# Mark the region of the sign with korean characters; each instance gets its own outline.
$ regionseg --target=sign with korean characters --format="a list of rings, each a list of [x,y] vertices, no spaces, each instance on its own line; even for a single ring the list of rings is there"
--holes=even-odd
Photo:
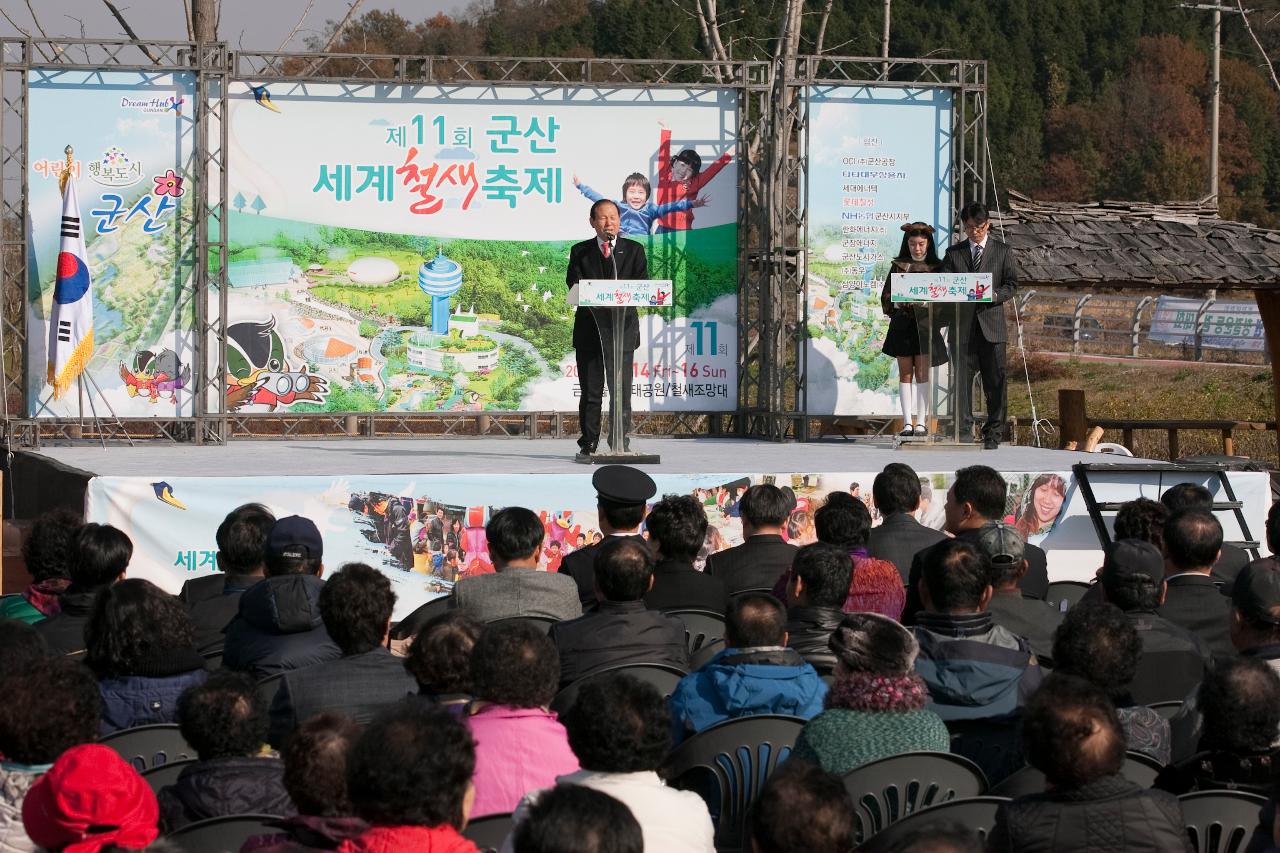
[[[891,273],[891,301],[895,303],[921,303],[992,302],[992,273]]]
[[[667,307],[671,305],[672,285],[671,280],[634,280],[584,279],[570,289],[569,304],[585,307]]]
[[[81,413],[81,395],[73,392],[53,401],[47,379],[48,326],[59,268],[68,262],[59,252],[64,230],[59,179],[67,166],[65,149],[71,146],[70,180],[75,181],[80,221],[72,224],[84,237],[84,280],[91,291],[93,351],[84,374],[86,390],[94,394],[82,412],[133,418],[191,416],[194,410],[194,282],[196,238],[194,224],[194,74],[33,69],[28,79],[28,185],[27,414],[32,417],[74,417]]]
[[[643,313],[632,404],[635,410],[733,410],[737,404],[737,95],[725,90],[298,84],[232,85],[229,119],[228,399],[209,403],[235,412],[381,411],[404,412],[576,410],[579,394],[566,273],[571,246],[593,236],[589,212],[596,201],[617,205],[621,235],[645,248],[649,276],[669,282],[669,298]]]

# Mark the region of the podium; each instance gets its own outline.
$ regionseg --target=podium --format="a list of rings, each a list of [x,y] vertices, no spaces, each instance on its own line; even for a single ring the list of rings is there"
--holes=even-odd
[[[975,380],[980,375],[969,353],[969,337],[973,320],[973,304],[993,302],[992,273],[891,273],[890,291],[892,304],[914,310],[920,340],[920,352],[928,356],[930,366],[928,435],[920,438],[899,438],[901,445],[938,445],[947,446],[971,444],[974,422],[972,407]]]
[[[591,453],[591,464],[660,464],[660,455],[630,451],[623,397],[617,390],[622,388],[625,354],[625,313],[628,309],[666,307],[672,306],[673,289],[671,280],[653,279],[583,279],[570,288],[567,301],[570,306],[590,308],[603,346],[606,337],[601,326],[602,315],[609,320],[609,336],[611,381],[608,386],[616,392],[609,395],[609,452]],[[631,369],[630,358],[624,368]]]

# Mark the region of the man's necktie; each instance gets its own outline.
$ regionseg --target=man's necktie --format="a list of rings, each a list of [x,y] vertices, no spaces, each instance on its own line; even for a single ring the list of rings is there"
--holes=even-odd
[[[975,244],[973,255],[973,266],[975,270],[979,268],[983,257],[983,247],[979,244]]]
[[[602,246],[603,257],[607,259],[609,258],[611,253],[610,248],[610,242],[605,242]]]

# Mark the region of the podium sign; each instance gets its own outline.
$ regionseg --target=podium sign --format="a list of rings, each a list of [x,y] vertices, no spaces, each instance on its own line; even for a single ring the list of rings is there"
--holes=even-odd
[[[645,308],[668,307],[672,306],[673,288],[671,280],[638,279],[628,280],[606,279],[583,279],[570,288],[567,300],[570,306],[609,308]]]
[[[935,303],[992,302],[992,273],[891,273],[891,302],[896,303]]]

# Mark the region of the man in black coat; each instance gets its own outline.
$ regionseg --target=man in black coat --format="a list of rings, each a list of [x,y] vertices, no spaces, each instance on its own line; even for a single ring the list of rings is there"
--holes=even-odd
[[[224,630],[238,612],[240,595],[264,578],[264,549],[266,538],[276,519],[267,507],[258,503],[248,503],[233,509],[220,524],[215,535],[218,551],[215,557],[219,572],[185,581],[178,597],[188,606],[196,630],[195,645],[201,653],[220,650],[225,642]]]
[[[613,538],[630,538],[647,547],[647,542],[638,530],[644,520],[648,500],[656,494],[656,485],[649,475],[638,469],[622,465],[607,465],[596,468],[591,482],[597,493],[598,520],[604,540],[576,550],[563,557],[559,572],[571,576],[578,585],[579,598],[584,610],[596,602],[594,567],[594,558],[601,546]]]
[[[834,672],[837,659],[829,644],[830,636],[839,626],[844,616],[842,608],[850,586],[853,568],[846,550],[834,545],[818,542],[799,548],[791,569],[791,576],[787,590],[788,604],[786,629],[788,646],[796,651],[820,673],[827,674]]]
[[[998,472],[987,466],[968,466],[957,471],[955,480],[947,494],[945,507],[946,529],[957,539],[978,546],[982,528],[988,521],[1001,519],[1004,514],[1007,491],[1007,484]],[[1048,591],[1047,560],[1044,550],[1036,546],[1026,543],[1023,555],[1028,567],[1018,584],[1022,594],[1044,600]],[[919,589],[924,563],[930,552],[945,543],[938,543],[917,553],[912,562],[906,589],[907,597],[902,619],[904,625],[915,625],[915,615],[924,608]]]
[[[631,359],[639,344],[639,318],[634,307],[623,310],[623,348],[627,362],[622,369],[622,388],[613,388],[612,347],[616,309],[578,307],[575,313],[572,340],[575,351],[580,389],[579,407],[580,429],[578,461],[590,462],[589,454],[596,451],[600,435],[601,409],[604,384],[608,383],[611,395],[621,394],[624,417],[624,438],[610,436],[610,444],[616,452],[627,449],[626,435],[630,432],[631,410]],[[565,282],[571,287],[584,279],[644,279],[648,277],[647,261],[643,247],[638,243],[618,236],[620,229],[618,208],[613,201],[602,199],[592,204],[589,222],[596,233],[595,237],[576,244],[571,248]]]
[[[708,556],[705,570],[707,575],[721,579],[730,595],[752,589],[772,589],[778,578],[790,569],[798,548],[782,539],[782,528],[793,505],[776,485],[758,484],[747,489],[739,503],[744,542],[740,545]]]
[[[693,562],[705,540],[708,521],[702,503],[691,495],[668,495],[652,507],[646,521],[652,548],[656,550],[657,562],[654,569],[654,584],[643,598],[647,607],[660,610],[677,609],[699,609],[725,614],[726,593],[723,581],[694,569]]]
[[[1236,651],[1230,639],[1230,600],[1222,594],[1220,585],[1211,577],[1212,567],[1220,556],[1223,534],[1222,527],[1214,516],[1204,510],[1185,510],[1171,515],[1163,529],[1166,593],[1165,602],[1156,610],[1159,615],[1194,634],[1207,644],[1216,658],[1223,659],[1234,656]]]
[[[612,665],[643,663],[666,664],[687,671],[689,662],[683,621],[646,608],[643,597],[653,584],[653,558],[647,547],[633,539],[617,537],[604,542],[597,554],[594,571],[600,599],[596,606],[579,618],[553,624],[548,632],[560,655],[562,686],[595,670]]]
[[[1170,487],[1161,494],[1160,501],[1171,515],[1184,510],[1193,509],[1213,513],[1214,496],[1206,486],[1185,482]],[[1224,591],[1229,594],[1231,585],[1237,575],[1252,559],[1249,553],[1235,545],[1224,542],[1221,546],[1221,553],[1213,565],[1211,574],[1214,580],[1224,585]],[[1274,554],[1276,549],[1272,534],[1274,509],[1268,516],[1267,531],[1268,545]]]
[[[886,560],[894,564],[906,585],[908,581],[912,562],[916,554],[928,547],[946,539],[945,534],[918,522],[914,516],[921,502],[921,487],[918,475],[908,465],[901,463],[890,463],[876,476],[872,488],[875,504],[881,515],[882,523],[870,531],[867,545],[868,557]]]
[[[996,449],[1002,437],[1007,414],[1006,375],[1006,345],[1008,337],[1004,303],[1016,297],[1018,273],[1012,250],[1008,245],[990,236],[989,212],[983,203],[973,202],[961,209],[961,218],[967,238],[946,251],[940,271],[946,273],[990,273],[992,277],[992,301],[988,303],[960,304],[956,306],[957,318],[952,345],[955,364],[970,367],[957,371],[958,412],[963,419],[970,418],[971,406],[969,399],[970,371],[975,365],[980,372],[987,408],[987,419],[983,427],[983,445],[985,449]]]

